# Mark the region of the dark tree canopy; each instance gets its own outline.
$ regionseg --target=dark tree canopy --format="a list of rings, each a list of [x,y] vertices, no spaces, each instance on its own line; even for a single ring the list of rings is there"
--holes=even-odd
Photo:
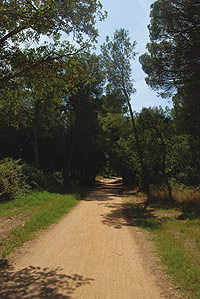
[[[151,20],[149,27],[150,38],[151,42],[147,44],[147,48],[150,54],[145,54],[140,57],[140,61],[144,70],[148,76],[146,80],[149,85],[154,89],[158,89],[165,92],[173,92],[175,88],[176,90],[192,84],[199,84],[200,76],[200,67],[199,69],[200,59],[199,51],[200,45],[200,4],[198,0],[158,0],[152,5],[150,14]]]
[[[152,5],[150,14],[151,20],[149,27],[150,38],[151,42],[147,44],[148,53],[141,56],[140,59],[143,69],[148,76],[146,79],[147,84],[152,88],[159,91],[162,96],[170,96],[175,95],[174,100],[179,102],[179,115],[186,120],[187,126],[191,127],[190,131],[195,131],[198,135],[200,122],[199,114],[200,110],[199,98],[200,90],[200,4],[199,0],[158,0]],[[193,120],[196,123],[195,128],[192,124]]]

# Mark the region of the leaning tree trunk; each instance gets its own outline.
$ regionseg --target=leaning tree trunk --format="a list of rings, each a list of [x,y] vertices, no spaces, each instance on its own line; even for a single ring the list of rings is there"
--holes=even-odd
[[[147,204],[151,199],[149,186],[149,182],[148,181],[146,167],[144,163],[144,159],[143,154],[139,140],[138,134],[137,130],[133,113],[129,98],[128,99],[128,95],[126,95],[127,102],[131,119],[133,130],[134,135],[135,137],[137,148],[137,149],[139,156],[142,170],[142,174],[144,185],[145,192],[147,196]]]
[[[174,202],[174,199],[172,193],[172,189],[170,184],[166,173],[164,169],[163,174],[165,181],[168,191],[169,200],[172,202]]]
[[[154,128],[158,135],[162,143],[163,151],[164,151],[162,165],[162,172],[168,191],[168,196],[170,201],[173,202],[174,202],[174,199],[172,193],[172,189],[168,179],[168,177],[165,171],[166,165],[166,158],[167,154],[165,142],[161,133],[157,127],[155,126]]]

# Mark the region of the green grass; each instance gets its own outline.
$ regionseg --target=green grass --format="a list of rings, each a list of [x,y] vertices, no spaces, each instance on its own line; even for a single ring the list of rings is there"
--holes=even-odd
[[[190,214],[186,214],[177,208],[170,207],[169,210],[165,205],[165,208],[154,205],[148,206],[146,210],[139,204],[131,205],[131,217],[134,224],[144,229],[148,230],[151,234],[152,238],[156,245],[157,250],[157,254],[159,254],[161,262],[166,266],[167,273],[171,275],[173,281],[187,297],[195,299],[200,298],[200,219],[192,213]]]
[[[77,204],[79,199],[80,199],[80,195],[76,193],[72,194],[66,194],[50,193],[45,191],[43,192],[34,192],[30,194],[15,200],[5,203],[0,203],[0,220],[4,221],[9,218],[18,218],[23,219],[23,225],[19,225],[13,228],[6,237],[0,238],[0,257],[5,257],[12,251],[17,247],[22,245],[25,242],[32,239],[39,230],[46,228],[60,219],[64,215],[74,206]]]

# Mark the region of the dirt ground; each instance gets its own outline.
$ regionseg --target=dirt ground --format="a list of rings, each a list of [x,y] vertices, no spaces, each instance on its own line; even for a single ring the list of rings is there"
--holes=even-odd
[[[0,298],[42,298],[101,299],[156,299],[181,298],[175,288],[170,285],[161,270],[152,251],[153,247],[146,233],[136,227],[130,226],[123,213],[125,197],[121,194],[121,186],[114,181],[106,179],[100,184],[75,208],[58,223],[41,233],[36,240],[27,243],[20,250],[1,265],[0,274]]]

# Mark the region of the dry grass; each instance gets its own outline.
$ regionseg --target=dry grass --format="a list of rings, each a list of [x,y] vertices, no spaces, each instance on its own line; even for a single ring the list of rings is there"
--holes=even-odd
[[[178,186],[177,188],[177,186],[173,188],[173,194],[175,201],[185,208],[189,209],[189,211],[196,211],[198,214],[200,211],[200,191],[199,189],[194,187],[186,188]]]
[[[168,194],[167,189],[166,187],[162,185],[160,186],[154,185],[150,185],[150,191],[152,199],[156,201],[166,201],[167,198],[168,200]]]
[[[190,209],[187,211],[195,211],[200,214],[200,192],[199,188],[195,187],[189,187],[177,185],[172,187],[172,192],[175,203],[184,208]],[[153,199],[157,201],[167,201],[168,199],[168,192],[166,187],[164,186],[155,186],[151,185],[150,189],[151,193]]]

